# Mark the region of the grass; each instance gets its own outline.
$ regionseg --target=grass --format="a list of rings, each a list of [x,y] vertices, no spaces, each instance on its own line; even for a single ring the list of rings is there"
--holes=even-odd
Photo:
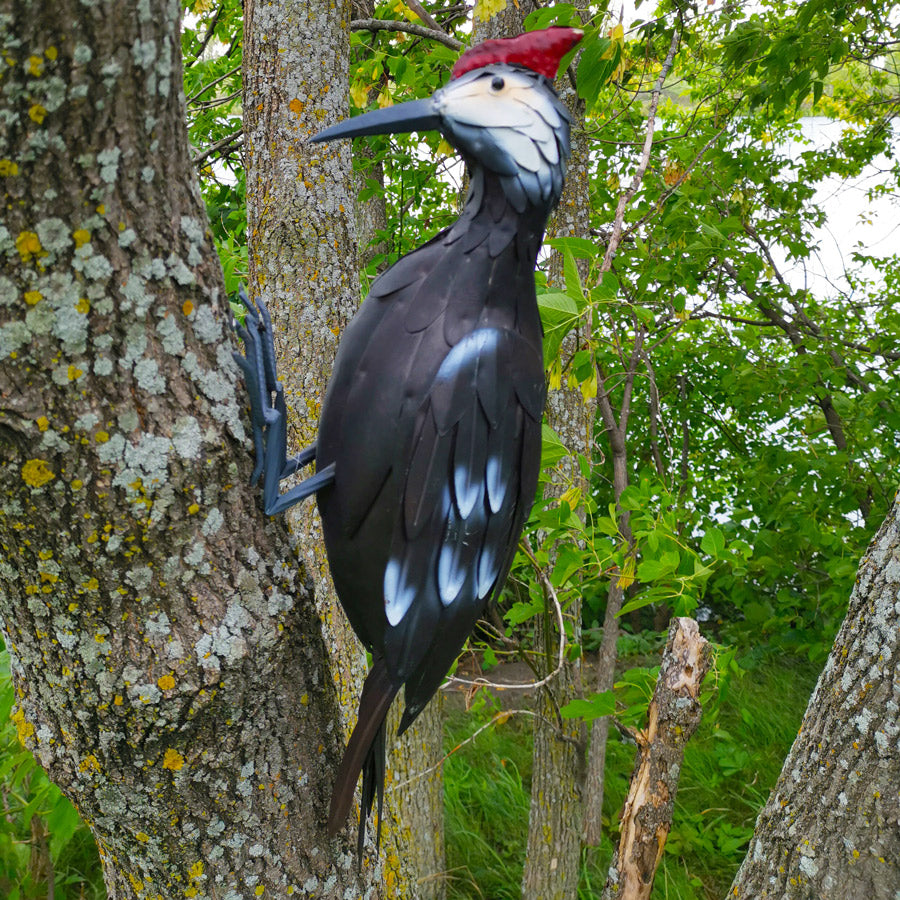
[[[715,701],[706,707],[701,727],[686,749],[673,826],[652,894],[653,900],[710,900],[724,896],[743,857],[758,813],[777,777],[798,728],[819,669],[783,655],[758,654],[744,663],[754,667],[722,686]],[[445,765],[445,816],[449,900],[518,900],[520,893],[529,815],[532,750],[531,717],[512,717],[502,724],[487,729],[451,756]],[[15,727],[8,717],[12,699],[8,678],[0,678],[0,758],[2,762],[0,832],[0,895],[13,900],[47,897],[47,884],[35,883],[28,874],[33,852],[32,811],[47,821],[57,900],[101,900],[105,895],[96,848],[90,834],[15,738]],[[602,847],[584,850],[578,900],[600,897],[612,852],[612,841],[633,765],[634,749],[611,730],[603,817],[608,827]],[[485,701],[478,710],[450,713],[444,730],[447,750],[463,742],[496,711]]]
[[[700,729],[687,746],[672,830],[653,890],[652,900],[710,900],[724,896],[744,855],[758,814],[777,778],[800,723],[819,669],[797,660],[773,655],[732,681],[705,713]],[[532,747],[530,718],[521,717],[487,730],[448,759],[445,770],[445,823],[451,900],[519,898],[526,843]],[[613,729],[608,750],[604,821],[615,829],[628,786],[635,752]],[[578,900],[590,900],[601,894],[616,834],[606,833],[602,847],[584,851]],[[464,741],[493,711],[450,714],[446,730],[447,750]]]

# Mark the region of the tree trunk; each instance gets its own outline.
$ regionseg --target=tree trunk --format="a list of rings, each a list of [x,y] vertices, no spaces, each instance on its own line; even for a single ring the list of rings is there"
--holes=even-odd
[[[523,876],[523,896],[569,898],[576,897],[581,867],[581,824],[585,810],[585,750],[588,728],[579,719],[560,719],[557,709],[583,694],[581,658],[566,660],[561,677],[542,692],[539,707],[542,717],[535,720],[532,791],[526,861]],[[563,195],[548,229],[550,237],[588,237],[590,233],[589,160],[584,129],[584,106],[572,86],[568,72],[561,72],[556,82],[560,95],[573,115],[572,148]],[[574,484],[585,497],[590,489],[582,476],[576,457],[591,459],[596,403],[583,397],[580,388],[564,388],[548,391],[546,420],[557,432],[571,454],[563,461],[546,495],[556,498]],[[566,610],[572,643],[581,644],[582,611],[580,597],[572,598]],[[591,331],[589,322],[567,335],[559,353],[567,359],[577,351]],[[547,279],[556,290],[564,290],[563,254],[553,253]],[[587,266],[579,260],[578,269],[583,283],[587,279]],[[544,622],[539,625],[536,640],[540,646]]]
[[[279,379],[283,382],[290,418],[291,452],[315,442],[318,416],[341,331],[359,304],[350,148],[347,141],[319,148],[307,140],[328,122],[335,122],[347,115],[349,41],[345,30],[350,4],[310,5],[302,0],[275,3],[250,0],[245,5],[243,71],[250,291],[264,301],[273,319]],[[315,502],[311,500],[291,509],[289,516],[308,570],[314,575],[316,601],[328,645],[336,649],[340,662],[332,668],[341,705],[344,737],[349,736],[365,671],[365,657],[340,607],[330,579]]]
[[[0,151],[5,170],[0,287],[0,607],[16,692],[14,718],[21,738],[79,808],[98,840],[110,899],[187,896],[223,900],[316,892],[317,897],[376,896],[369,879],[358,877],[351,853],[323,833],[333,773],[342,750],[338,705],[325,646],[294,543],[282,522],[264,520],[248,481],[252,463],[219,268],[189,159],[184,122],[177,3],[58,2],[40,7],[6,2],[0,20],[5,66]]]
[[[248,219],[251,238],[251,284],[273,313],[280,375],[292,415],[291,433],[297,448],[315,441],[319,411],[339,337],[359,303],[356,220],[363,217],[354,198],[357,190],[348,141],[313,146],[307,139],[320,129],[348,115],[349,4],[322,6],[299,0],[274,4],[256,1],[245,4],[245,79],[244,125],[246,136]],[[433,875],[443,870],[442,813],[442,781],[439,775],[409,783],[409,789],[388,792],[389,801],[379,860],[388,896],[442,897],[443,881]],[[365,657],[343,614],[331,584],[314,501],[292,511],[293,530],[300,535],[308,566],[315,573],[317,602],[328,645],[338,650],[339,661],[332,667],[342,705],[345,738],[354,723],[365,666]],[[389,764],[400,767],[388,779],[399,782],[428,767],[441,749],[440,716],[430,715],[423,717],[416,740],[405,736],[388,756]],[[369,829],[373,853],[375,830]],[[425,847],[427,837],[440,838]]]
[[[808,707],[805,718],[773,792],[758,819],[748,852],[729,893],[728,898],[796,900],[896,900],[900,876],[900,751],[900,684],[897,661],[900,654],[900,503],[896,502],[861,563],[846,617]]]

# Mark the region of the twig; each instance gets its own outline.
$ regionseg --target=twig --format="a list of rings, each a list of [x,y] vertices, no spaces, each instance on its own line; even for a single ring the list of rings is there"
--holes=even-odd
[[[519,546],[528,558],[543,584],[553,603],[555,609],[560,635],[558,657],[556,668],[545,677],[537,681],[522,683],[496,683],[483,678],[471,680],[452,676],[442,685],[442,689],[446,689],[453,684],[459,684],[505,690],[532,690],[542,687],[555,678],[564,666],[566,645],[564,621],[560,602],[553,586],[543,569],[539,564],[523,536]]]
[[[220,82],[241,70],[241,65],[239,64],[227,72],[205,85],[196,93],[187,99],[186,102],[190,104],[194,102],[206,92]]]
[[[442,767],[445,761],[465,746],[475,740],[482,732],[496,724],[501,724],[516,715],[525,715],[545,721],[553,727],[555,726],[539,714],[529,710],[518,709],[516,710],[503,711],[494,715],[490,720],[481,726],[467,738],[455,746],[437,762],[426,769],[411,776],[404,781],[390,785],[390,790],[396,790],[421,779]]]
[[[375,19],[362,19],[350,21],[350,31],[369,31],[373,32],[384,31],[402,32],[433,40],[443,44],[453,50],[462,50],[464,46],[462,42],[440,30],[436,30],[412,23],[403,21]]]
[[[208,158],[225,149],[243,137],[243,128],[238,128],[236,131],[215,143],[194,157],[192,161],[195,166],[201,166]]]
[[[637,169],[627,190],[620,195],[615,215],[612,233],[600,270],[601,275],[609,270],[622,237],[625,209],[639,188],[649,164],[655,129],[655,118],[664,82],[672,66],[680,37],[680,31],[675,28],[668,52],[653,90],[650,103],[643,152]]]

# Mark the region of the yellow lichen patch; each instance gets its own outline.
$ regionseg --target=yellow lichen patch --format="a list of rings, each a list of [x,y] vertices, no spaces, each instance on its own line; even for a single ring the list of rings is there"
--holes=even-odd
[[[123,699],[122,695],[116,695],[113,701],[114,705],[119,706],[123,705]]]
[[[42,432],[46,431],[49,426],[49,420],[45,416],[41,416],[35,421],[40,431]]]
[[[106,211],[105,206],[104,204],[101,204],[96,207],[96,212],[100,215],[104,215]]]
[[[29,109],[28,115],[36,124],[41,124],[46,116],[47,110],[44,106],[38,103],[34,103]]]
[[[140,831],[134,836],[139,842],[146,843],[150,841],[149,835],[142,831]]]
[[[193,303],[189,300],[186,300],[183,305],[182,309],[184,316],[190,316],[194,309]]]
[[[295,98],[290,101],[289,106],[290,111],[296,115],[299,115],[304,110],[304,105],[299,99]]]
[[[74,479],[70,484],[71,489],[75,491],[80,490],[83,486],[83,482],[79,479]]]
[[[260,885],[259,885],[255,888],[254,892],[256,896],[261,896],[264,894],[265,890],[264,886]]]
[[[41,459],[30,459],[23,466],[21,471],[22,477],[26,484],[33,488],[40,487],[52,480],[56,476],[50,468],[47,462]]]
[[[30,75],[37,77],[41,76],[43,73],[43,69],[44,61],[42,57],[34,55],[31,55],[28,59],[28,63],[27,67]]]
[[[0,177],[7,177],[14,176],[19,174],[19,168],[17,163],[11,160],[5,159],[0,159]]]
[[[178,751],[173,748],[170,748],[166,750],[163,761],[163,768],[173,771],[179,771],[184,765],[184,758]]]
[[[58,52],[57,47],[50,45],[44,52],[45,56],[52,61],[57,59]]]
[[[75,381],[85,373],[80,369],[73,365],[69,365],[67,371],[67,376],[69,381]]]
[[[24,747],[27,740],[33,737],[34,733],[34,726],[25,719],[25,715],[23,710],[19,708],[10,716],[16,727],[18,739]]]
[[[200,508],[197,503],[192,503],[188,508],[188,513],[192,515],[196,514]]]
[[[16,247],[23,262],[29,262],[32,258],[43,254],[43,249],[39,239],[35,232],[23,231],[18,236],[16,240]]]
[[[144,886],[140,879],[129,872],[128,877],[135,892],[138,894],[142,893],[144,890]]]
[[[94,438],[97,443],[106,443],[109,439],[109,434],[104,431],[99,431],[95,434]]]
[[[83,314],[87,314],[90,309],[90,302],[88,298],[82,297],[75,306],[76,311]]]
[[[94,754],[88,754],[79,762],[79,770],[83,772],[91,771],[100,773],[100,766],[99,762]]]
[[[162,690],[170,690],[176,685],[175,678],[171,674],[167,674],[160,677],[157,682],[158,687]]]
[[[194,880],[201,877],[204,872],[204,865],[202,860],[197,860],[191,867],[188,874],[190,879]]]
[[[25,292],[24,297],[26,303],[31,306],[35,305],[43,299],[43,296],[40,291],[33,290],[31,291]]]
[[[77,249],[90,242],[91,238],[90,232],[85,229],[79,229],[73,232],[73,239]]]

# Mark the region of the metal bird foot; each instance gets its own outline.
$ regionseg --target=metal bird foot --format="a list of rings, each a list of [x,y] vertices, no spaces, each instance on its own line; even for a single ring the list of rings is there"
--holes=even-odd
[[[244,345],[245,355],[236,352],[232,355],[244,374],[250,399],[252,432],[256,456],[256,464],[251,480],[254,485],[263,475],[263,505],[267,515],[277,515],[333,481],[334,468],[332,464],[282,495],[279,483],[316,458],[316,445],[312,444],[294,456],[287,457],[287,416],[283,386],[277,375],[271,319],[263,301],[250,301],[242,285],[238,296],[246,311],[244,324],[234,321],[234,328]]]

